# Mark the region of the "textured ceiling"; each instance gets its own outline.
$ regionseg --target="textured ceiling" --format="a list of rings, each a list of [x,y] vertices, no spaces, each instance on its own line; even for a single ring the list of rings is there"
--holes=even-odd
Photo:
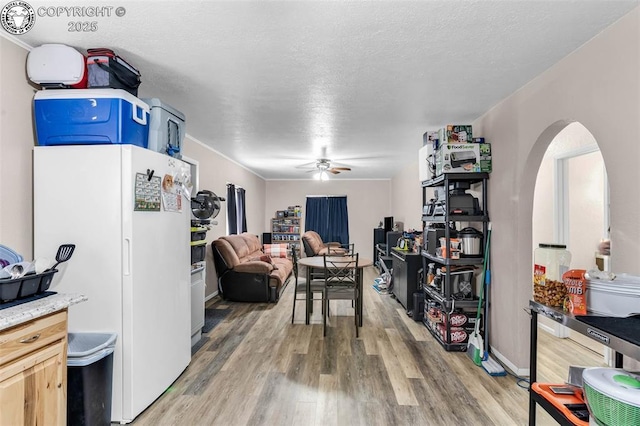
[[[494,1],[339,2],[273,1],[121,1],[116,3],[78,2],[29,2],[33,8],[46,7],[51,16],[38,16],[31,31],[15,38],[33,47],[45,43],[66,43],[81,50],[94,47],[110,47],[142,71],[141,97],[157,97],[187,114],[187,133],[266,179],[309,179],[313,175],[302,166],[325,154],[333,161],[354,169],[331,178],[390,178],[416,157],[424,132],[449,124],[467,124],[637,6],[639,1],[542,1],[504,0]],[[59,6],[111,6],[109,17],[70,16]],[[95,21],[98,28],[93,32],[70,32],[76,22]],[[122,17],[115,16],[115,8],[121,6],[127,11]]]

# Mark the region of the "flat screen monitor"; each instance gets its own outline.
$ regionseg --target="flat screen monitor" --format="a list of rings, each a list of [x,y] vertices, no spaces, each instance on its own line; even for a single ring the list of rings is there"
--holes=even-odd
[[[385,217],[384,220],[384,227],[385,235],[387,234],[385,233],[392,231],[393,229],[394,222],[394,218],[392,216],[390,217]]]

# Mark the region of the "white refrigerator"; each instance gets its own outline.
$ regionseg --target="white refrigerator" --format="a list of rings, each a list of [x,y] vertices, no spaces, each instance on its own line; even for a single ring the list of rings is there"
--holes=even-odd
[[[188,187],[190,165],[171,157],[132,145],[88,145],[84,146],[44,146],[34,148],[34,256],[53,259],[59,245],[65,243],[77,244],[71,260],[61,265],[50,290],[60,292],[78,292],[87,296],[88,300],[69,309],[69,332],[114,332],[118,335],[113,362],[112,422],[129,423],[165,391],[189,364],[191,356],[190,293],[190,202],[180,191],[180,183]]]

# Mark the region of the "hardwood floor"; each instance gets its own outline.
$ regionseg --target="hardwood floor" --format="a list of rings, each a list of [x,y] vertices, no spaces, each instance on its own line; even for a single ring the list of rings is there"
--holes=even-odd
[[[207,307],[229,308],[233,311],[204,338],[208,340],[194,356],[188,368],[159,399],[136,419],[134,425],[449,425],[527,425],[528,395],[513,376],[491,377],[464,354],[444,351],[421,323],[414,322],[391,296],[377,294],[370,285],[377,272],[371,267],[365,273],[363,326],[356,340],[353,322],[354,313],[350,301],[332,301],[330,323],[327,336],[323,338],[321,304],[316,301],[311,325],[304,325],[304,302],[298,302],[295,323],[291,324],[293,285],[288,286],[278,304],[253,304],[225,302],[214,297]],[[603,361],[598,355],[566,339],[555,339],[541,331],[540,336],[539,375],[546,380],[564,382],[569,365],[597,365]],[[538,425],[557,424],[538,408]]]

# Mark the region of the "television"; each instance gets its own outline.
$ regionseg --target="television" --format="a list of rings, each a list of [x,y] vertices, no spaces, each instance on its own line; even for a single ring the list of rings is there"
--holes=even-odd
[[[385,217],[384,220],[384,228],[385,236],[387,232],[393,231],[394,221],[394,220],[393,216],[389,217]]]

